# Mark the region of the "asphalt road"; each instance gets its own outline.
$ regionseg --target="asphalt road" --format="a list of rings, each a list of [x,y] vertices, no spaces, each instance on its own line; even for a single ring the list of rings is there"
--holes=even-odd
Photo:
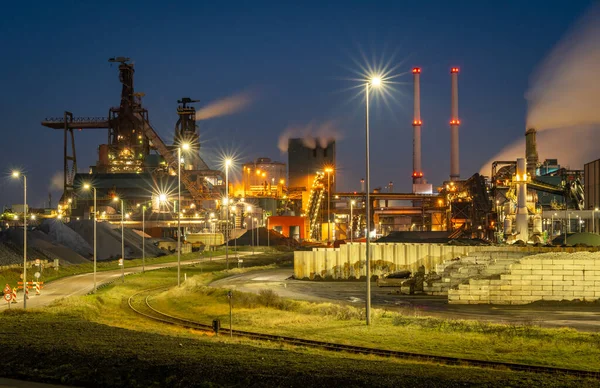
[[[541,306],[537,305],[449,305],[445,296],[410,295],[400,295],[396,293],[397,288],[391,287],[378,288],[374,281],[371,285],[373,307],[400,312],[411,315],[480,320],[492,322],[534,324],[546,327],[571,327],[581,331],[600,332],[600,303],[584,305],[571,303],[565,304],[559,303]],[[361,307],[365,305],[366,283],[357,281],[335,282],[295,280],[290,277],[294,274],[292,269],[276,269],[274,270],[254,271],[221,279],[212,283],[211,286],[234,288],[241,291],[258,293],[262,289],[273,289],[279,296],[300,300],[319,302],[336,302]]]
[[[67,277],[51,282],[44,286],[40,295],[35,295],[35,291],[29,290],[30,297],[27,301],[27,308],[36,308],[46,306],[57,299],[78,295],[85,295],[93,290],[93,273],[86,273]],[[98,287],[102,284],[121,278],[122,270],[114,270],[97,272],[96,277]],[[168,263],[145,265],[146,271],[154,270],[164,268],[176,267],[178,262],[170,262]],[[213,260],[222,260],[225,256],[217,256],[210,258],[204,258],[182,261],[180,265],[192,265],[201,262]],[[126,266],[124,271],[125,275],[141,272],[143,268],[140,266],[127,268]],[[17,303],[11,305],[11,308],[23,308],[22,292],[18,292]],[[0,311],[8,308],[7,303],[3,302],[0,305]]]

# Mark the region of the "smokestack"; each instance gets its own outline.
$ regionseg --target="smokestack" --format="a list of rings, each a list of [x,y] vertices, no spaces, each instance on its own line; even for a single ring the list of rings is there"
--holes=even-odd
[[[416,67],[411,71],[413,72],[414,86],[414,116],[412,126],[413,124],[413,171],[412,176],[413,180],[413,184],[421,184],[423,175],[421,161],[421,126],[422,124],[420,112],[420,78],[421,68]]]
[[[527,201],[527,181],[526,164],[524,158],[517,158],[517,165],[516,177],[517,189],[517,203],[516,226],[516,231],[518,234],[518,239],[527,242],[528,240],[528,213],[526,199]]]
[[[451,139],[451,150],[450,181],[457,181],[460,179],[459,166],[459,129],[460,121],[458,117],[458,75],[459,69],[454,66],[451,70],[451,118],[450,125],[451,131],[450,135]]]
[[[526,140],[526,150],[527,170],[527,174],[533,179],[536,175],[536,171],[538,163],[538,156],[536,142],[536,128],[528,128],[525,134]]]

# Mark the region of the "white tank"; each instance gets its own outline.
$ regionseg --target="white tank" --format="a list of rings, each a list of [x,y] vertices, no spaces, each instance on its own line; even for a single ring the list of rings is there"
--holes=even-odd
[[[536,214],[533,219],[533,234],[542,234],[542,217],[538,214]]]
[[[507,216],[504,220],[504,234],[511,234],[512,232],[512,219],[508,217]]]

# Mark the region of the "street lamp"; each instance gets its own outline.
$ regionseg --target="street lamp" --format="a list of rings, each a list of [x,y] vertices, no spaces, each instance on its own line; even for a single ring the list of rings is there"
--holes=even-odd
[[[252,239],[251,243],[252,249],[252,253],[254,256],[254,224],[252,214],[249,213],[252,211],[252,207],[251,206],[247,206],[247,211],[250,216],[251,220],[251,235]]]
[[[186,142],[182,142],[178,148],[178,191],[177,212],[178,216],[177,245],[177,284],[179,287],[181,283],[180,278],[181,244],[181,237],[180,239],[181,231],[181,152],[182,150],[186,151],[190,149],[190,144]]]
[[[91,189],[93,192],[93,214],[94,212],[93,235],[94,233],[93,242],[93,293],[96,293],[97,287],[96,275],[97,261],[97,222],[96,218],[97,210],[97,193],[96,188],[91,186],[88,182],[83,185],[83,189],[87,191]]]
[[[26,309],[27,291],[27,278],[26,274],[27,254],[27,179],[25,174],[22,174],[18,171],[12,171],[12,177],[19,180],[21,176],[23,176],[24,192],[24,224],[23,228],[24,232],[23,249],[24,253],[23,254],[23,308]]]
[[[327,167],[326,166],[325,171],[327,173],[328,179],[327,178],[328,185],[328,189],[327,187],[328,192],[327,211],[328,235],[328,244],[329,244],[331,240],[330,235],[330,202],[331,198],[330,191],[330,175],[333,171],[333,167]]]
[[[120,200],[121,208],[121,234],[122,240],[121,249],[122,271],[122,282],[124,282],[124,201],[118,197],[114,197],[112,201],[119,202]]]
[[[225,234],[226,265],[226,269],[229,269],[229,257],[228,253],[229,235],[230,208],[229,203],[229,168],[232,162],[229,158],[225,160],[226,174],[226,197],[224,203],[227,209],[227,215],[226,220],[227,218]]]
[[[375,76],[365,83],[366,105],[366,121],[365,125],[366,133],[366,210],[366,224],[367,228],[366,239],[366,276],[367,288],[366,311],[366,324],[370,326],[371,320],[370,314],[371,306],[371,295],[370,272],[370,210],[371,206],[370,199],[370,155],[369,132],[369,91],[370,87],[377,87],[381,85],[381,77]]]
[[[146,205],[142,205],[142,251],[143,255],[142,260],[142,273],[145,273],[145,213],[147,208]]]
[[[356,203],[355,200],[351,200],[350,205],[350,220],[349,224],[350,228],[350,236],[351,244],[353,241],[353,230],[352,226],[353,222],[353,208]]]
[[[596,233],[595,220],[596,216],[595,218],[595,211],[596,213],[599,209],[597,207],[593,209],[593,214],[592,225],[593,233]]]

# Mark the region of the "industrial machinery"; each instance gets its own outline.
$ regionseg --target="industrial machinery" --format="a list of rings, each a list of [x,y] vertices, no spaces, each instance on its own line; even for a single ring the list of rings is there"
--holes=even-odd
[[[186,97],[178,101],[179,105],[177,111],[179,118],[175,127],[174,145],[168,147],[150,124],[148,112],[142,105],[143,93],[136,93],[134,89],[134,66],[127,57],[109,58],[110,63],[119,63],[119,79],[122,85],[121,97],[119,107],[110,107],[107,118],[74,118],[72,113],[66,111],[62,118],[47,119],[42,122],[43,126],[64,131],[64,191],[60,202],[64,204],[72,200],[74,189],[73,185],[77,168],[74,134],[74,129],[108,129],[108,143],[99,145],[99,156],[97,164],[91,168],[93,174],[138,174],[142,173],[163,174],[176,174],[178,166],[177,149],[183,141],[190,142],[192,154],[181,173],[181,181],[194,201],[200,205],[202,200],[212,199],[220,196],[220,187],[223,175],[221,171],[210,169],[199,154],[200,146],[195,120],[195,109],[188,104],[198,102]],[[159,163],[151,163],[161,156],[163,161]],[[151,150],[156,150],[158,155],[151,154]]]
[[[321,203],[325,193],[324,181],[325,174],[321,172],[317,172],[314,179],[311,189],[310,188],[308,203],[306,211],[309,221],[309,232],[310,237],[316,240],[320,240],[320,225],[319,218]]]

